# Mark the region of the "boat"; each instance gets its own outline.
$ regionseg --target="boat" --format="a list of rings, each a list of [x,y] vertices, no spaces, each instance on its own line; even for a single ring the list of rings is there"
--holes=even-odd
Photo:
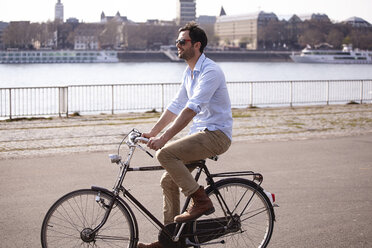
[[[77,50],[35,50],[29,51],[10,50],[6,51],[0,51],[0,64],[18,64],[41,63],[112,63],[119,62],[118,56],[116,51],[94,50],[85,51]]]
[[[372,51],[364,51],[357,49],[353,50],[351,45],[343,45],[343,50],[324,49],[314,48],[314,49],[309,46],[302,50],[300,54],[294,54],[290,55],[291,59],[295,62],[302,63],[324,63],[347,64],[372,64]]]

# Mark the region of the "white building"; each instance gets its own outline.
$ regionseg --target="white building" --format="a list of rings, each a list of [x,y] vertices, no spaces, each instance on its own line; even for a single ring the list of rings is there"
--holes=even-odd
[[[196,17],[196,4],[195,0],[178,0],[177,3],[177,16],[176,21],[177,25],[183,25],[191,21],[195,21]]]
[[[97,50],[101,49],[100,45],[99,36],[102,33],[104,29],[104,25],[96,23],[83,23],[78,26],[75,30],[74,45],[74,50]]]
[[[64,21],[64,7],[62,3],[61,4],[61,0],[58,0],[58,1],[55,6],[55,20],[58,20],[62,22]]]
[[[215,33],[220,39],[220,45],[225,46],[239,47],[243,47],[249,49],[256,50],[258,47],[259,32],[268,22],[273,21],[278,21],[278,17],[273,13],[268,13],[261,11],[255,13],[235,15],[224,15],[217,17],[215,28]]]

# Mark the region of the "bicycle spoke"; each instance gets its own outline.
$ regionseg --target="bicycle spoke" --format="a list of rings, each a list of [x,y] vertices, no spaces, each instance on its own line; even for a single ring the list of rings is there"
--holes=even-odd
[[[255,184],[243,179],[229,179],[222,182],[218,187],[219,194],[215,194],[210,191],[209,195],[213,203],[216,210],[212,215],[201,217],[194,225],[195,239],[204,242],[214,239],[219,240],[225,240],[225,244],[220,247],[254,247],[254,248],[266,246],[271,236],[273,220],[268,204],[262,193],[257,190]],[[231,211],[231,215],[227,213],[227,209]],[[198,231],[198,222],[200,229]],[[218,197],[222,197],[221,201]]]
[[[96,247],[126,247],[134,242],[133,236],[133,226],[129,215],[124,206],[119,203],[115,203],[104,225],[96,234],[88,235],[98,224],[102,222],[106,213],[107,209],[103,202],[109,203],[112,197],[101,192],[100,195],[102,203],[95,200],[98,192],[91,190],[81,190],[69,194],[62,198],[54,204],[48,213],[43,223],[42,234],[42,239],[43,247],[47,248]]]

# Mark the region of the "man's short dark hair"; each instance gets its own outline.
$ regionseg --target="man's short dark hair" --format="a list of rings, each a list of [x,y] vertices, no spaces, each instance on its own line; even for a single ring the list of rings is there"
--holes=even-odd
[[[183,31],[189,31],[189,35],[191,39],[193,44],[196,42],[201,42],[200,51],[202,54],[204,50],[204,49],[207,45],[208,41],[205,31],[201,28],[200,28],[196,22],[189,22],[184,26],[179,29],[179,33]]]

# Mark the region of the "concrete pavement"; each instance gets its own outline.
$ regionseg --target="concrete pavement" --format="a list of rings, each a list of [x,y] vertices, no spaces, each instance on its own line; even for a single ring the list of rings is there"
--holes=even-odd
[[[208,162],[212,172],[223,171],[250,170],[261,172],[264,176],[263,188],[276,194],[277,202],[280,206],[276,211],[277,220],[275,224],[273,237],[269,247],[284,248],[293,247],[297,248],[332,247],[372,247],[372,204],[371,200],[372,184],[372,132],[365,132],[364,134],[344,137],[330,137],[326,139],[315,138],[304,140],[285,141],[281,140],[248,142],[244,141],[235,141],[229,151],[221,157],[218,162]],[[0,248],[40,247],[40,229],[44,215],[53,202],[66,193],[75,189],[86,188],[95,185],[111,188],[116,178],[117,169],[115,165],[110,163],[107,154],[116,152],[113,148],[110,152],[92,152],[53,154],[40,157],[0,160],[0,210]],[[126,184],[132,190],[132,194],[140,196],[141,201],[153,211],[157,217],[161,219],[161,195],[159,183],[161,172],[134,172],[127,177]],[[157,235],[157,230],[138,214],[141,241],[152,241]],[[138,150],[132,164],[155,164],[154,160]]]

